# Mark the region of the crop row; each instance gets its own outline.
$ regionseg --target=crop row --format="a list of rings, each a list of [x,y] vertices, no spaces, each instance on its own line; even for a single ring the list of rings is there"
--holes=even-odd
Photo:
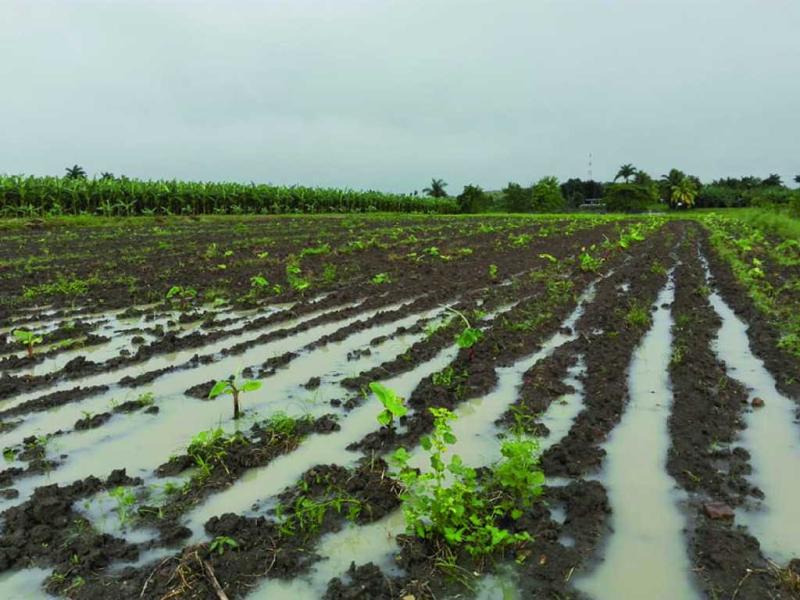
[[[203,182],[185,182],[174,180],[145,181],[133,179],[93,179],[46,177],[0,176],[0,217],[34,217],[90,214],[107,216],[203,214],[267,214],[335,212],[407,212],[456,213],[454,200],[421,198],[373,191],[361,191],[274,185]]]

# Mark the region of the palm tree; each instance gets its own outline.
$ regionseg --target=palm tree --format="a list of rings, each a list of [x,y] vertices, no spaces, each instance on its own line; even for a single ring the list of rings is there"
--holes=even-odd
[[[776,174],[771,174],[761,182],[763,186],[782,186],[783,184],[780,175]]]
[[[441,179],[437,179],[433,178],[431,184],[431,186],[423,189],[424,193],[431,197],[438,198],[447,197],[448,195],[444,188],[448,185]]]
[[[74,166],[65,169],[66,171],[66,178],[71,179],[86,179],[86,173],[84,169],[79,165],[75,164]]]
[[[677,184],[672,186],[670,198],[673,207],[683,206],[690,208],[694,206],[695,199],[697,195],[697,188],[691,178],[687,177],[683,177]]]
[[[115,178],[114,174],[110,172],[102,172],[100,178],[103,180],[114,180]]]
[[[625,183],[629,183],[630,178],[634,176],[637,172],[637,169],[631,164],[623,164],[619,169],[614,179],[615,182],[620,178],[624,178]]]
[[[800,184],[800,175],[796,175],[794,178],[794,181],[799,184]]]

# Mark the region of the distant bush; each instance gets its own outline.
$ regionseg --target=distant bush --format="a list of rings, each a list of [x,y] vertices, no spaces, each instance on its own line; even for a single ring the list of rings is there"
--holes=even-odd
[[[742,192],[731,187],[721,185],[711,184],[702,186],[698,194],[696,201],[696,206],[700,208],[724,208],[742,206],[746,203]]]
[[[485,211],[489,207],[490,199],[488,195],[484,192],[480,186],[471,185],[467,185],[462,192],[456,199],[458,209],[460,213],[477,213]]]
[[[511,182],[502,190],[503,196],[502,201],[502,205],[504,209],[510,212],[528,212],[532,209],[533,199],[531,188],[524,187],[516,183]]]
[[[548,176],[541,179],[532,187],[532,209],[539,212],[553,212],[562,210],[567,206],[559,185],[557,177]]]
[[[606,187],[604,199],[607,210],[613,212],[640,212],[645,211],[653,200],[653,196],[651,190],[646,186],[628,183],[622,183],[620,184],[612,184]]]

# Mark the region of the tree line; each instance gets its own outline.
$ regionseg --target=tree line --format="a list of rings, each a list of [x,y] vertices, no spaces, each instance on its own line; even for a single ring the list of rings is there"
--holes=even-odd
[[[499,192],[486,192],[479,185],[469,184],[454,198],[461,213],[476,213],[490,211],[529,212],[554,212],[584,208],[603,208],[610,211],[637,212],[653,209],[723,208],[753,206],[786,205],[800,212],[800,190],[793,190],[786,186],[779,175],[771,174],[764,178],[749,176],[738,178],[725,178],[703,183],[698,177],[674,168],[657,178],[627,162],[620,166],[613,180],[608,182],[572,178],[562,183],[552,176],[544,177],[527,187],[511,181]],[[441,179],[433,179],[430,186],[423,189],[423,194],[433,198],[448,198],[447,183]],[[800,174],[793,180],[800,184]]]

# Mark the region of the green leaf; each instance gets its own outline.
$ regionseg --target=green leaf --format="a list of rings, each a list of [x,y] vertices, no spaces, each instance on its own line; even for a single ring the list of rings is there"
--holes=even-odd
[[[457,337],[456,339],[457,345],[461,348],[466,349],[470,348],[482,338],[482,332],[478,329],[470,327],[466,327]]]
[[[430,437],[429,436],[425,436],[421,438],[420,443],[421,447],[426,451],[430,450],[432,446],[432,442]]]
[[[213,399],[220,395],[229,391],[230,383],[228,380],[219,380],[213,387],[209,393],[209,399]]]
[[[377,421],[384,426],[388,426],[392,421],[392,413],[387,409],[382,410],[377,417]]]
[[[378,382],[371,382],[369,386],[371,390],[377,397],[386,409],[390,412],[393,417],[398,418],[407,414],[407,409],[404,404],[403,398],[397,395],[394,391]]]
[[[262,387],[262,382],[255,380],[249,380],[245,381],[241,388],[241,391],[244,392],[256,391]]]
[[[451,445],[455,443],[456,443],[457,439],[455,435],[451,432],[447,431],[443,433],[443,438],[446,443]]]

